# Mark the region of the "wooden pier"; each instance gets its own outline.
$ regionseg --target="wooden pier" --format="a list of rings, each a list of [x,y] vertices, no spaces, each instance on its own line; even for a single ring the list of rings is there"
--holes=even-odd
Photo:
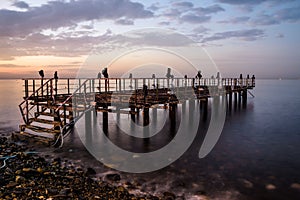
[[[84,115],[88,116],[87,112],[92,111],[103,114],[103,127],[104,133],[108,128],[108,113],[129,114],[133,120],[137,113],[142,109],[144,113],[144,127],[149,123],[149,109],[156,108],[169,109],[171,113],[177,105],[189,100],[195,100],[200,101],[201,109],[207,110],[209,98],[222,95],[227,97],[228,107],[231,111],[232,105],[245,107],[247,103],[247,92],[255,87],[255,79],[221,78],[223,79],[207,78],[196,79],[194,78],[108,78],[64,79],[50,78],[52,79],[24,79],[24,99],[19,106],[24,123],[20,125],[20,131],[17,136],[24,136],[34,138],[54,144],[64,137],[69,133],[76,122]]]

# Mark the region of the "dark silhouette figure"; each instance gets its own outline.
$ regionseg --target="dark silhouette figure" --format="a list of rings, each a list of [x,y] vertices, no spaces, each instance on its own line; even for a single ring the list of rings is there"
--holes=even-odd
[[[255,86],[255,76],[253,75],[251,79],[252,79],[252,86]]]
[[[167,71],[166,77],[168,78],[172,78],[173,80],[174,76],[175,75],[171,75],[171,68],[168,68]]]
[[[201,79],[202,77],[201,71],[199,70],[196,76],[196,78]]]
[[[45,71],[41,70],[40,69],[39,74],[43,80],[44,77],[44,72]]]
[[[155,79],[155,74],[152,74],[152,79]]]
[[[97,75],[97,78],[100,79],[101,79],[101,73],[100,71]]]
[[[243,77],[241,73],[240,75],[240,79],[243,79]]]
[[[188,78],[186,74],[184,77],[186,80]]]
[[[54,74],[54,79],[57,80],[58,78],[58,74],[56,70]]]
[[[216,79],[219,79],[220,77],[220,73],[218,72],[217,71]]]
[[[104,77],[105,78],[109,78],[109,77],[108,73],[107,68],[104,68],[102,71],[102,73]]]
[[[129,76],[130,79],[134,78],[133,77],[132,73],[130,73]]]
[[[247,75],[247,79],[250,79],[250,77],[248,73]]]

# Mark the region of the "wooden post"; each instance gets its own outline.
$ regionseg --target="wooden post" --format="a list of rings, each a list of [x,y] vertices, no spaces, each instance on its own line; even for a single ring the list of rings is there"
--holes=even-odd
[[[247,88],[243,89],[242,94],[243,108],[246,108],[247,104],[247,89],[245,89]]]
[[[169,106],[169,111],[170,127],[170,131],[173,136],[176,132],[175,133],[176,129],[176,116],[177,104],[175,103],[170,103]]]
[[[229,86],[228,95],[229,95],[228,104],[229,111],[231,111],[232,107],[232,90],[231,86]]]
[[[238,102],[237,97],[237,91],[235,91],[234,94],[234,110],[238,109],[237,108],[237,100]]]
[[[35,80],[33,78],[33,92],[32,92],[35,97]]]
[[[70,94],[70,81],[68,77],[67,82],[67,94]]]
[[[135,121],[135,108],[136,107],[132,106],[130,108],[131,115],[130,113],[131,117],[131,119],[134,123]]]
[[[84,115],[85,115],[85,133],[86,139],[91,137],[91,132],[92,134],[91,127],[92,127],[91,124],[91,110],[87,110],[89,111],[86,111]]]
[[[103,131],[106,135],[108,132],[108,114],[107,110],[103,112]],[[103,107],[106,109],[109,107],[105,106]]]
[[[26,99],[29,95],[28,86],[28,81],[29,80],[25,79],[25,97]]]
[[[149,108],[147,104],[145,107],[144,105],[143,116],[143,126],[148,126],[149,124]]]

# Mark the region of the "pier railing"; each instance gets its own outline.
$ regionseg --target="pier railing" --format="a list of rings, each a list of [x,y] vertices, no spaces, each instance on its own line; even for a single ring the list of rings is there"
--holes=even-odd
[[[60,79],[24,79],[24,97],[25,99],[30,96],[35,95],[37,89],[42,90],[42,94],[46,96],[50,96],[49,86],[50,88],[50,82],[53,90],[51,95],[56,96],[61,94],[66,95],[70,95],[79,88],[79,92],[84,89],[80,87],[86,80],[90,80],[88,84],[89,84],[90,92],[123,92],[133,90],[142,89],[145,84],[148,88],[148,89],[171,88],[169,89],[176,88],[193,87],[202,86],[221,86],[244,87],[249,87],[247,88],[255,87],[255,80],[250,78],[251,79],[243,78],[245,79],[233,78],[224,78],[220,79],[214,78],[203,78],[199,79],[191,78],[128,78],[103,78],[99,79],[95,78],[68,78],[66,79],[62,78]],[[48,93],[44,93],[43,90],[48,91]],[[48,84],[44,85],[45,80]],[[47,81],[52,80],[49,82]]]

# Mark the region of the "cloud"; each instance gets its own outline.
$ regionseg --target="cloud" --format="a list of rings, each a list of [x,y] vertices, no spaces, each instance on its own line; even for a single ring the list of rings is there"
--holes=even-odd
[[[283,22],[287,22],[294,23],[300,21],[300,11],[299,13],[300,7],[294,7],[292,8],[285,8],[277,11],[271,14],[272,15],[266,14],[261,14],[251,21],[254,25],[270,25],[279,24]]]
[[[198,33],[205,33],[209,31],[210,29],[207,28],[201,25],[193,29],[193,32]]]
[[[150,11],[144,8],[143,4],[135,2],[131,2],[130,0],[83,0],[64,2],[66,1],[51,1],[38,7],[32,7],[26,11],[22,12],[19,11],[0,9],[0,36],[23,36],[28,34],[46,29],[56,29],[63,27],[71,26],[77,23],[86,21],[97,20],[116,20],[123,17],[127,19],[133,19],[153,17],[153,13]]]
[[[5,60],[12,60],[18,56],[47,56],[74,57],[88,54],[92,50],[95,45],[100,44],[105,41],[113,35],[109,29],[104,34],[96,36],[89,36],[88,34],[94,32],[90,31],[80,31],[74,32],[72,31],[63,33],[57,36],[51,35],[45,35],[40,33],[36,33],[30,34],[23,38],[18,38],[10,39],[7,37],[0,37],[0,59]]]
[[[223,11],[225,11],[225,9],[220,6],[216,4],[211,6],[205,7],[198,7],[193,9],[193,11],[194,11],[199,15],[206,15],[216,13]]]
[[[248,22],[250,19],[250,17],[244,16],[240,17],[238,17],[232,18],[228,20],[224,20],[218,22],[220,23],[225,23],[236,24]]]
[[[166,10],[162,15],[163,16],[167,17],[173,20],[177,20],[178,22],[185,23],[189,23],[193,24],[202,23],[210,21],[211,17],[211,15],[222,11],[225,11],[225,9],[218,5],[217,4],[206,7],[194,7],[194,4],[190,2],[184,1],[186,2],[177,2],[172,4],[173,7]]]
[[[294,1],[295,0],[218,0],[218,2],[227,4],[238,5],[257,5],[265,2],[268,3],[274,4],[283,3]]]
[[[119,19],[115,21],[116,24],[123,25],[134,25],[134,21],[133,20],[125,19]]]
[[[211,17],[212,16],[209,16],[205,15],[201,16],[194,14],[185,14],[187,15],[182,15],[184,16],[180,17],[180,21],[194,24],[207,22],[210,21]]]
[[[12,5],[12,6],[22,9],[28,9],[29,8],[29,4],[25,3],[27,2],[21,1],[15,1]]]
[[[265,36],[264,31],[259,29],[247,29],[249,30],[245,30],[229,31],[217,33],[212,36],[204,38],[204,39],[201,41],[205,43],[206,42],[220,40],[235,38],[242,40],[248,41],[252,41],[256,40]]]

